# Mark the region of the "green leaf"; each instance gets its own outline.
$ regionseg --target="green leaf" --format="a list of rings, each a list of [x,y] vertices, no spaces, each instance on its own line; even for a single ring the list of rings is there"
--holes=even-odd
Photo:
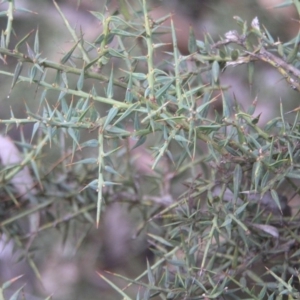
[[[212,76],[215,83],[217,83],[219,79],[220,70],[220,66],[218,62],[218,61],[215,60],[212,65]]]
[[[39,30],[37,29],[36,31],[34,43],[34,51],[36,54],[40,53],[39,44]]]
[[[103,275],[97,272],[98,275],[106,282],[117,292],[122,296],[124,300],[133,300],[133,299],[129,297],[126,293],[111,281],[108,279]]]
[[[25,285],[24,285],[17,290],[13,294],[9,299],[10,300],[18,300],[19,299],[19,295],[20,293],[23,289]]]
[[[147,75],[143,73],[129,73],[133,76],[132,77],[138,80],[142,81],[147,79]]]
[[[190,143],[189,139],[188,141],[184,136],[179,135],[175,135],[174,138],[176,141],[181,142]]]
[[[236,209],[235,211],[235,215],[238,215],[243,212],[246,208],[248,204],[248,202],[245,203],[241,206]]]
[[[28,56],[31,60],[35,60],[36,54],[35,52],[34,54],[34,52],[31,48],[28,43],[26,43]]]
[[[278,208],[281,212],[282,214],[282,211],[279,197],[277,191],[273,189],[271,189],[271,193],[272,197],[274,200]]]
[[[144,135],[140,136],[140,137],[132,148],[131,150],[132,150],[140,146],[145,143],[145,142],[147,138],[147,136],[145,135]]]
[[[238,198],[238,194],[240,190],[242,181],[242,169],[240,165],[238,164],[237,164],[234,170],[233,181],[233,191],[234,199],[233,197],[234,202],[236,202]]]
[[[122,53],[126,52],[124,50],[120,51],[116,51],[115,49],[111,48],[109,48],[108,51],[111,56],[123,59],[126,59],[127,57],[127,55]]]
[[[231,51],[230,56],[231,54],[231,58],[234,62],[235,61],[238,59],[239,55],[239,51],[236,49],[235,49]]]
[[[4,290],[11,286],[12,284],[20,278],[24,276],[25,275],[22,275],[18,276],[10,280],[3,283],[2,286],[2,290]]]
[[[120,122],[129,116],[134,112],[134,110],[140,106],[140,104],[141,103],[138,102],[134,103],[135,104],[129,106],[125,112],[121,114],[121,116],[114,122],[113,126],[117,125]]]
[[[26,36],[19,41],[18,42],[15,47],[14,50],[14,51],[18,53],[19,52],[19,48],[29,37],[34,31],[35,30],[31,30]]]
[[[253,115],[253,114],[255,111],[257,103],[257,96],[249,107],[248,106],[247,113],[249,115]]]
[[[107,129],[106,128],[111,122],[115,117],[118,114],[119,110],[117,107],[113,106],[109,111],[108,115],[106,117],[103,127],[103,129]]]
[[[161,244],[169,247],[173,247],[174,245],[171,243],[167,241],[167,240],[160,236],[149,233],[147,233],[148,236]]]
[[[72,165],[81,164],[97,164],[98,162],[99,161],[95,158],[88,158],[72,163]]]
[[[259,183],[260,182],[263,171],[263,167],[261,162],[259,161],[258,161],[254,163],[253,168],[252,181],[254,184],[255,191],[258,191]]]
[[[106,127],[106,131],[109,133],[111,133],[119,135],[119,137],[124,136],[129,136],[132,134],[129,131],[125,130],[124,129],[117,126],[113,126],[109,125],[107,126]]]
[[[118,5],[120,13],[124,16],[125,20],[128,21],[132,19],[132,17],[129,11],[127,2],[124,0],[118,0]]]
[[[103,187],[110,186],[119,185],[123,185],[120,183],[108,181],[104,181],[103,183]]]
[[[98,190],[98,179],[96,179],[94,180],[87,185],[86,188],[89,188],[87,187],[94,189],[94,190]]]
[[[147,261],[147,270],[148,280],[151,286],[154,286],[155,284],[155,279],[150,266],[149,263],[148,259]]]
[[[77,47],[80,41],[79,39],[72,48],[63,56],[61,60],[60,59],[61,64],[65,64],[72,56],[73,53]]]
[[[131,33],[131,32],[119,29],[113,29],[112,28],[111,33],[117,36],[124,37],[131,37],[138,38],[138,34]]]
[[[287,63],[289,64],[293,62],[296,58],[298,53],[299,42],[300,38],[300,32],[299,32],[295,40],[295,43],[293,48],[289,53],[286,59]],[[300,9],[300,4],[299,7]]]
[[[68,128],[67,130],[71,138],[73,139],[74,143],[78,145],[79,147],[79,142],[78,137],[79,139],[78,132],[78,131],[71,128]]]
[[[270,44],[274,44],[275,42],[273,38],[270,33],[264,25],[263,24],[264,30],[268,39],[268,41]]]
[[[133,98],[132,87],[132,74],[129,74],[129,78],[127,87],[125,97],[125,102],[132,103]]]
[[[120,176],[122,175],[115,170],[115,169],[110,166],[106,165],[107,166],[104,166],[105,171],[107,171],[109,173],[119,176]]]
[[[230,118],[232,111],[232,101],[228,94],[229,93],[225,91],[225,92],[222,93],[222,97],[223,113],[223,117],[226,118]]]
[[[80,92],[82,90],[84,82],[85,71],[84,67],[81,71],[80,75],[77,82],[77,88]]]
[[[277,49],[278,53],[281,57],[285,59],[284,47],[283,47],[282,43],[278,43],[278,48]]]
[[[161,88],[157,91],[156,90],[155,97],[158,101],[162,96],[166,95],[165,94],[170,88],[174,81],[173,77],[172,79],[169,79],[169,81],[163,84]],[[158,103],[161,105],[162,105],[162,103]]]
[[[94,139],[90,139],[92,140],[89,140],[85,142],[80,145],[80,148],[89,147],[98,147],[99,145],[98,140]]]
[[[239,24],[242,28],[243,26],[245,22],[245,21],[238,16],[234,16],[233,19],[237,22],[238,26]]]
[[[10,89],[12,90],[16,83],[21,73],[23,67],[23,63],[19,61],[16,66],[14,73],[13,79],[12,82],[11,87]]]
[[[112,99],[114,94],[114,82],[113,67],[111,69],[110,77],[107,88],[106,94],[107,98]]]

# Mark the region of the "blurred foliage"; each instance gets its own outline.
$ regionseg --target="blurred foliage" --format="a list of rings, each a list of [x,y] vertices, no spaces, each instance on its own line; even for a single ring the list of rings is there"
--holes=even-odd
[[[98,277],[90,280],[106,283],[123,299],[299,299],[299,202],[292,211],[287,198],[299,197],[299,107],[287,112],[281,101],[278,115],[261,125],[260,118],[265,112],[256,112],[257,99],[242,104],[229,85],[223,84],[222,79],[230,69],[245,65],[249,88],[253,86],[257,73],[256,66],[263,63],[273,69],[291,90],[300,92],[299,51],[299,33],[288,42],[281,42],[254,15],[250,24],[237,16],[233,17],[239,29],[227,31],[217,41],[207,31],[202,40],[196,38],[194,30],[190,28],[186,55],[181,54],[178,48],[177,32],[170,14],[155,20],[148,15],[147,0],[132,4],[118,0],[118,8],[112,12],[106,9],[90,12],[102,27],[98,36],[90,40],[80,28],[74,30],[59,3],[53,3],[72,39],[71,46],[56,60],[47,58],[41,45],[42,27],[31,31],[12,43],[14,15],[19,12],[34,13],[15,6],[17,1],[2,1],[8,5],[1,15],[7,15],[7,23],[0,40],[0,58],[4,64],[14,62],[14,71],[1,69],[0,74],[11,80],[6,103],[26,89],[36,101],[35,105],[25,103],[26,116],[18,117],[10,108],[10,116],[1,120],[7,134],[14,127],[20,129],[19,154],[10,139],[3,140],[0,150],[1,164],[1,180],[0,225],[2,235],[12,242],[19,259],[26,260],[37,278],[43,283],[39,262],[50,256],[48,250],[53,244],[53,228],[59,234],[66,246],[71,239],[72,254],[88,252],[89,240],[100,233],[90,228],[103,227],[102,235],[109,235],[120,256],[135,257],[151,248],[144,271],[133,279],[126,275],[103,271],[118,261],[112,254],[111,261],[96,256],[114,251],[112,246],[105,249],[104,243],[93,249]],[[119,214],[108,212],[116,204],[130,217],[130,224]],[[283,2],[281,6],[291,6],[300,15],[300,3],[295,0]],[[160,39],[167,32],[173,45]],[[82,263],[79,269],[82,277],[88,276]],[[0,291],[0,299],[5,299],[1,292],[9,284],[5,283]],[[9,299],[19,299],[19,291]],[[23,134],[26,127],[30,134]],[[128,269],[137,267],[129,264]]]

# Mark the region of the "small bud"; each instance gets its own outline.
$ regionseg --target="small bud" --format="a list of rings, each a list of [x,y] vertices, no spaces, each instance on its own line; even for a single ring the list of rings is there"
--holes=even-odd
[[[225,34],[225,38],[231,41],[237,41],[239,40],[239,36],[237,31],[235,30],[231,30],[233,31],[230,31],[226,33]]]
[[[251,27],[256,30],[259,31],[260,31],[260,26],[259,22],[258,17],[256,17],[252,20],[251,25]]]

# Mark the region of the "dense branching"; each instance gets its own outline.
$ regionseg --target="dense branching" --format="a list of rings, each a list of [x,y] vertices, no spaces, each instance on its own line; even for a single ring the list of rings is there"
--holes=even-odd
[[[288,200],[299,195],[298,182],[300,178],[299,149],[299,108],[287,112],[294,115],[292,122],[281,102],[278,115],[263,124],[256,110],[257,99],[248,101],[247,107],[234,97],[234,91],[222,83],[222,76],[230,68],[247,65],[249,89],[255,77],[257,64],[267,65],[277,71],[293,90],[300,92],[299,52],[299,35],[287,42],[277,41],[254,15],[250,24],[238,17],[234,17],[240,29],[227,32],[217,42],[207,33],[203,40],[197,40],[191,27],[187,56],[182,55],[177,48],[176,31],[170,15],[158,20],[150,18],[146,0],[142,0],[139,7],[130,8],[126,1],[120,14],[111,15],[97,11],[91,13],[102,25],[102,31],[94,41],[85,40],[85,34],[73,29],[58,4],[53,1],[73,40],[69,50],[56,61],[48,60],[43,54],[39,40],[43,27],[31,32],[12,45],[11,40],[16,1],[7,1],[7,29],[2,31],[0,52],[2,63],[15,62],[15,72],[0,69],[0,74],[12,78],[7,103],[17,89],[25,87],[34,91],[36,105],[26,105],[29,100],[25,99],[26,116],[18,119],[11,110],[11,116],[0,121],[5,126],[4,135],[16,125],[21,131],[21,140],[15,144],[22,150],[19,154],[11,140],[3,141],[17,159],[6,158],[2,151],[0,219],[1,232],[14,242],[15,247],[29,263],[39,279],[43,282],[33,255],[41,234],[45,237],[50,229],[80,228],[82,234],[76,247],[80,248],[91,225],[98,227],[107,208],[113,203],[119,203],[137,220],[132,239],[144,235],[154,255],[147,263],[147,269],[134,279],[114,274],[116,278],[123,278],[129,283],[123,288],[119,287],[100,270],[98,276],[107,282],[125,299],[240,299],[299,299],[299,218],[298,209],[291,210]],[[172,46],[160,42],[161,28],[172,36]],[[127,294],[128,286],[136,285],[137,296]],[[295,0],[284,5],[293,5],[300,14],[300,4]],[[31,127],[31,134],[26,136],[21,129],[26,125]],[[170,27],[166,28],[165,23],[169,19]],[[216,103],[221,103],[221,109],[217,109]],[[8,284],[2,286],[1,294]]]

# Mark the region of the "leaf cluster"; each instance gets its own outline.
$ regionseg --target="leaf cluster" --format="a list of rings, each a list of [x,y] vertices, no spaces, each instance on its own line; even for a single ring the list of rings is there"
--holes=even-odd
[[[37,277],[41,277],[31,254],[35,251],[30,248],[33,239],[55,226],[59,231],[80,224],[83,231],[81,242],[85,239],[87,224],[100,224],[102,215],[111,203],[124,202],[128,211],[138,210],[139,218],[135,235],[145,234],[154,254],[153,261],[147,263],[147,269],[134,280],[115,274],[129,282],[123,290],[99,272],[100,278],[107,281],[124,299],[276,299],[299,299],[299,211],[291,213],[287,198],[281,193],[288,190],[288,198],[299,194],[298,181],[300,177],[299,146],[299,108],[290,111],[294,116],[291,122],[281,102],[278,115],[262,126],[255,111],[257,98],[244,109],[229,87],[222,84],[222,76],[227,69],[245,64],[248,70],[248,83],[252,86],[256,64],[266,64],[277,70],[282,77],[296,92],[300,92],[299,55],[298,51],[299,35],[287,42],[276,41],[256,17],[251,24],[235,16],[239,31],[232,30],[216,41],[207,33],[202,40],[197,40],[191,28],[189,39],[189,54],[184,56],[178,51],[176,31],[170,15],[156,21],[150,18],[146,0],[142,0],[138,9],[123,1],[120,14],[110,15],[96,11],[91,13],[102,25],[102,31],[94,41],[85,40],[84,33],[73,30],[58,3],[53,2],[74,43],[58,62],[48,60],[43,54],[39,39],[41,29],[35,31],[33,44],[28,43],[31,31],[12,48],[10,41],[13,18],[8,18],[6,30],[2,32],[0,44],[0,58],[5,64],[8,57],[16,60],[14,73],[0,70],[0,74],[12,78],[10,98],[22,83],[37,90],[38,108],[34,111],[25,104],[26,116],[22,118],[15,117],[13,111],[7,119],[0,120],[8,133],[13,126],[32,125],[31,137],[22,137],[18,145],[22,151],[22,160],[16,165],[3,165],[1,172],[1,187],[4,201],[0,206],[1,231],[14,240],[15,246],[30,263]],[[35,186],[29,186],[27,195],[16,195],[17,187],[12,180],[23,167],[28,167],[35,180]],[[172,37],[172,46],[160,42],[161,28],[170,19],[169,33]],[[24,219],[31,220],[37,214],[41,217],[38,226],[24,231]],[[135,298],[125,292],[131,284],[140,287]],[[7,16],[13,16],[16,10],[15,1],[8,1]],[[50,149],[56,149],[60,157],[48,165]],[[145,173],[139,171],[139,165],[146,167],[146,159],[151,155],[152,163]],[[295,0],[281,5],[294,5],[300,11],[299,3]],[[140,159],[132,153],[139,153],[144,156]],[[218,101],[222,107],[219,111],[215,105]],[[159,54],[165,57],[157,61]]]

